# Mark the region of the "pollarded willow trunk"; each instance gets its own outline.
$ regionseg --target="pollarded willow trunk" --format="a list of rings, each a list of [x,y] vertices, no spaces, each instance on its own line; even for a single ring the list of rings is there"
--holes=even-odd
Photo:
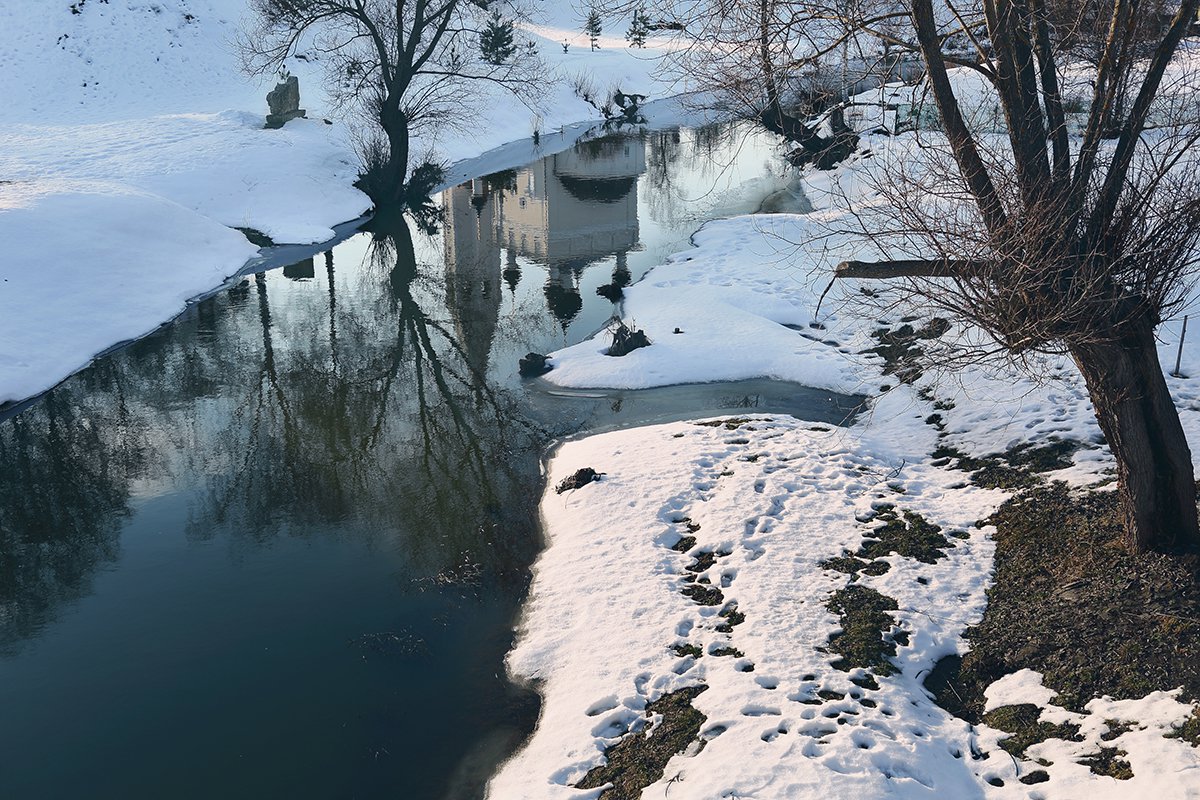
[[[1200,549],[1200,530],[1197,519],[1196,490],[1191,455],[1178,414],[1167,387],[1158,356],[1152,325],[1147,319],[1128,324],[1115,341],[1075,345],[1070,351],[1086,382],[1098,421],[1117,463],[1119,501],[1129,547],[1135,552],[1150,550],[1169,552]]]
[[[409,153],[409,134],[408,121],[405,115],[389,101],[380,112],[380,122],[388,141],[388,158],[384,170],[384,185],[381,189],[383,197],[374,198],[378,203],[400,206],[405,198],[405,181],[407,177],[407,165]]]

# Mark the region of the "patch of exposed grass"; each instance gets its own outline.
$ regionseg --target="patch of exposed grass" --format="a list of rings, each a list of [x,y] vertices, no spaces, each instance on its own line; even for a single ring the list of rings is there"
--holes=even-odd
[[[681,553],[685,553],[692,549],[697,544],[697,538],[694,536],[686,535],[680,537],[680,538],[671,549]]]
[[[690,656],[695,658],[699,658],[703,656],[703,651],[697,646],[693,644],[688,644],[680,645],[676,644],[671,649],[678,657],[685,657]]]
[[[694,583],[688,585],[681,589],[681,593],[690,598],[696,603],[703,606],[713,606],[721,604],[724,600],[724,595],[719,589],[710,585],[706,585],[698,583]]]
[[[851,677],[850,682],[864,689],[878,690],[880,687],[874,676],[868,674],[863,677]]]
[[[1166,734],[1167,738],[1178,738],[1188,742],[1193,746],[1200,748],[1200,708],[1197,708],[1189,718],[1182,725],[1171,732]]]
[[[1049,781],[1049,774],[1044,770],[1034,770],[1019,778],[1019,782],[1026,785],[1035,785],[1039,783],[1043,783]]]
[[[643,789],[661,779],[666,766],[670,759],[696,741],[701,748],[704,742],[696,737],[707,717],[693,707],[692,700],[709,687],[702,685],[673,691],[646,706],[647,716],[661,714],[662,720],[649,734],[633,733],[605,751],[606,763],[590,770],[575,787],[581,789],[594,789],[609,784],[613,784],[598,796],[603,800],[638,800]]]
[[[1000,742],[1000,747],[1016,757],[1024,758],[1026,749],[1035,744],[1051,739],[1063,739],[1073,741],[1081,741],[1078,726],[1070,724],[1055,725],[1038,721],[1040,710],[1035,704],[1018,704],[998,708],[984,715],[983,721],[990,726],[1011,734]]]
[[[944,548],[951,548],[955,545],[941,533],[940,527],[930,523],[918,513],[906,510],[898,516],[894,508],[888,507],[877,512],[875,519],[882,520],[886,523],[869,533],[869,538],[855,555],[865,559],[875,559],[892,553],[926,563],[935,563],[946,555]]]
[[[957,460],[953,468],[971,473],[971,481],[980,487],[1010,489],[1030,488],[1043,482],[1038,474],[1070,467],[1072,463],[1072,456],[1083,446],[1077,441],[1052,438],[1047,444],[1036,446],[1031,443],[1018,445],[1003,453],[995,453],[980,457],[972,457],[953,447],[941,445],[931,455],[934,460],[949,459]]]
[[[1128,780],[1133,778],[1134,774],[1128,761],[1124,760],[1127,753],[1116,748],[1100,748],[1099,753],[1079,759],[1079,763],[1088,767],[1092,773],[1111,777],[1117,780]]]
[[[897,601],[869,588],[853,584],[834,593],[827,603],[827,608],[840,617],[841,631],[831,636],[828,643],[829,649],[842,657],[832,665],[837,669],[847,671],[856,668],[872,669],[880,675],[890,675],[896,670],[889,658],[896,655],[896,643],[882,635],[893,627],[894,619],[888,612],[898,610]]]
[[[874,576],[887,573],[891,565],[880,558],[893,554],[927,563],[933,563],[945,557],[945,550],[956,545],[944,535],[939,527],[930,523],[920,514],[906,510],[899,514],[893,505],[888,504],[875,509],[869,517],[861,518],[866,522],[877,520],[885,523],[867,534],[863,544],[857,552],[844,552],[842,556],[824,560],[818,565],[824,569],[836,571],[856,576],[860,573]]]
[[[745,620],[745,615],[741,612],[737,610],[736,605],[732,605],[722,610],[718,615],[725,620],[714,629],[718,632],[725,633],[732,633],[733,627],[742,624]]]
[[[735,417],[733,418],[703,421],[693,423],[694,425],[704,427],[724,427],[728,430],[735,430],[744,425],[753,421],[749,418]]]
[[[1106,719],[1105,723],[1107,727],[1107,731],[1099,737],[1102,741],[1111,741],[1128,732],[1134,729],[1134,724],[1116,720],[1110,720]]]
[[[890,568],[890,564],[885,561],[879,561],[867,562],[848,553],[843,556],[824,560],[818,564],[823,569],[841,572],[853,575],[860,573],[873,576],[885,574]]]

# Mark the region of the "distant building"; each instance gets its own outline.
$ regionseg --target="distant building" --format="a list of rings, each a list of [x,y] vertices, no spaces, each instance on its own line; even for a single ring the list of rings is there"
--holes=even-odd
[[[552,267],[568,264],[583,266],[633,248],[638,243],[637,178],[646,171],[645,144],[640,138],[611,137],[578,145],[571,150],[549,157],[517,173],[516,190],[505,198],[502,241],[522,255]]]
[[[448,287],[454,284],[455,302],[478,302],[474,294],[462,294],[464,286],[488,287],[489,299],[493,280],[498,290],[501,273],[513,289],[520,278],[517,254],[549,267],[549,278],[545,290],[548,306],[565,328],[583,306],[577,285],[582,272],[589,265],[616,255],[619,268],[624,268],[626,253],[638,244],[637,180],[646,170],[645,142],[640,138],[613,136],[583,143],[517,171],[498,174],[459,185],[446,193],[446,262]],[[507,251],[507,263],[502,267],[501,249]]]
[[[486,376],[490,352],[498,320],[501,295],[501,251],[495,237],[496,209],[500,203],[494,194],[482,192],[476,195],[472,181],[452,188],[446,192],[445,249],[447,305],[451,314],[458,342],[465,352],[468,365],[477,379]]]

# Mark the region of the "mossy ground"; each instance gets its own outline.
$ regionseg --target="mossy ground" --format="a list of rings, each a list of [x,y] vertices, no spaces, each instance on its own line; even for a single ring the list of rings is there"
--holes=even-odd
[[[1197,708],[1192,715],[1183,725],[1167,736],[1173,738],[1180,738],[1196,747],[1200,747],[1200,708]]]
[[[1128,780],[1133,778],[1132,766],[1123,758],[1128,755],[1125,751],[1114,748],[1108,748],[1102,747],[1098,753],[1084,757],[1078,762],[1088,767],[1095,774],[1108,776],[1118,780]]]
[[[649,734],[633,733],[605,751],[606,763],[590,770],[575,787],[581,789],[593,789],[609,784],[613,784],[599,795],[600,800],[638,800],[644,788],[661,779],[668,761],[697,741],[700,729],[707,717],[692,706],[693,699],[708,688],[703,685],[683,689],[664,695],[646,706],[647,715],[661,714],[662,720]]]
[[[699,658],[703,656],[703,652],[697,645],[690,644],[674,645],[671,649],[678,657],[688,657]]]
[[[940,682],[927,684],[944,706],[973,722],[982,718],[984,689],[1001,677],[1026,667],[1044,674],[1044,684],[1060,692],[1054,703],[1078,711],[1093,697],[1140,698],[1153,691],[1183,687],[1182,701],[1200,701],[1200,560],[1195,557],[1129,553],[1124,545],[1115,492],[1078,492],[1056,483],[1031,487],[1004,504],[991,520],[996,526],[995,580],[982,621],[965,633],[972,646],[957,672],[943,668]],[[1194,717],[1182,734],[1200,741],[1200,719]]]
[[[717,632],[729,634],[733,632],[734,627],[741,624],[745,621],[745,615],[736,609],[735,605],[731,604],[718,614],[724,620],[714,628]]]
[[[933,563],[945,557],[946,549],[954,547],[954,543],[944,535],[939,527],[930,523],[920,514],[906,510],[898,514],[894,506],[886,505],[875,510],[872,517],[863,521],[879,520],[885,523],[865,534],[863,544],[857,552],[845,551],[842,556],[825,560],[819,565],[825,569],[851,574],[881,575],[889,571],[890,563],[878,559],[894,554],[926,563]]]
[[[945,549],[953,547],[953,543],[943,535],[939,527],[930,523],[918,513],[906,510],[898,515],[893,507],[888,506],[877,511],[875,519],[883,521],[883,525],[871,531],[868,539],[855,555],[859,558],[870,560],[893,554],[931,564],[945,557]]]
[[[931,454],[936,464],[941,459],[952,468],[971,473],[972,482],[984,488],[1018,489],[1029,488],[1043,483],[1040,474],[1069,467],[1072,463],[1072,455],[1083,446],[1075,440],[1051,439],[1047,444],[1035,446],[1029,443],[1019,445],[1005,452],[979,457],[971,457],[953,447],[942,445]]]

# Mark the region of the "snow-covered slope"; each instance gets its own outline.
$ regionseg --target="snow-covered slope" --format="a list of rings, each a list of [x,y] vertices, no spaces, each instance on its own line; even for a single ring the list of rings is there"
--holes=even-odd
[[[5,100],[5,122],[65,124],[126,119],[163,114],[220,111],[229,108],[258,110],[266,91],[260,82],[241,76],[234,41],[247,5],[244,0],[19,0],[0,4],[0,94]]]
[[[619,744],[664,734],[653,703],[672,693],[704,687],[690,703],[704,718],[669,742],[646,747],[644,771],[654,779],[640,797],[674,800],[822,800],[848,798],[908,800],[1124,800],[1129,797],[1192,800],[1200,796],[1200,750],[1163,735],[1185,722],[1193,709],[1167,692],[1132,701],[1094,700],[1078,715],[1052,705],[1053,692],[1027,671],[1002,680],[988,691],[993,706],[1035,702],[1047,722],[1076,722],[1082,731],[1078,741],[1048,740],[1017,761],[998,745],[1007,734],[984,725],[972,727],[936,705],[921,684],[939,657],[968,650],[960,632],[984,612],[993,548],[990,526],[976,526],[1005,495],[962,484],[962,474],[927,463],[937,433],[895,394],[878,403],[873,420],[842,430],[790,418],[757,416],[679,423],[607,433],[564,444],[551,462],[543,510],[550,545],[537,562],[521,633],[508,665],[516,676],[537,681],[544,702],[536,734],[491,780],[491,800],[593,800],[602,794],[603,778],[585,790],[574,787]],[[946,535],[942,557],[919,559],[891,552],[854,577],[834,566],[884,527],[888,512],[936,526]],[[895,672],[836,663],[847,653],[833,638],[853,624],[829,607],[837,592],[861,612],[882,599],[883,635],[895,648]],[[1093,773],[1078,759],[1118,746],[1134,773],[1128,781]],[[551,487],[583,466],[605,473],[599,481],[559,494]]]
[[[242,0],[41,0],[0,4],[0,91],[4,106],[0,130],[0,233],[9,255],[0,266],[0,404],[47,389],[111,344],[144,334],[181,310],[188,299],[217,285],[256,252],[234,227],[257,228],[279,241],[318,242],[332,235],[331,226],[367,211],[370,201],[351,186],[357,171],[344,129],[315,119],[294,121],[279,131],[263,130],[266,87],[241,73],[233,41],[245,4]]]

